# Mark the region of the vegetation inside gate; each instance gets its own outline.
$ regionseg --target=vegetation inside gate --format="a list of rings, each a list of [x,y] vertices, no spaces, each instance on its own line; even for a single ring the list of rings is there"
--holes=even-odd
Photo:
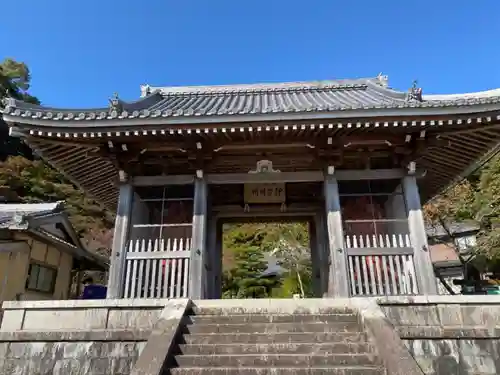
[[[309,238],[307,224],[303,223],[264,223],[262,224],[235,224],[226,226],[223,238],[223,298],[290,298],[297,294],[306,297],[312,297],[311,273],[312,268],[309,245]]]

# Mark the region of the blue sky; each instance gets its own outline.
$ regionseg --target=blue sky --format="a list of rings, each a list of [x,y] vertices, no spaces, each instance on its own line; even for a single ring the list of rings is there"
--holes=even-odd
[[[374,76],[381,72],[389,75],[391,87],[405,91],[416,78],[425,93],[447,93],[476,91],[500,87],[500,0],[421,0],[417,1],[373,0],[342,1],[330,0],[258,0],[239,2],[226,0],[140,1],[91,0],[83,1],[53,0],[25,0],[21,9],[17,1],[7,1],[2,4],[3,15],[0,24],[0,59],[10,57],[26,62],[32,70],[32,94],[38,96],[45,105],[69,107],[103,106],[116,90],[122,99],[131,100],[139,97],[139,84],[175,85],[220,84],[312,80]]]

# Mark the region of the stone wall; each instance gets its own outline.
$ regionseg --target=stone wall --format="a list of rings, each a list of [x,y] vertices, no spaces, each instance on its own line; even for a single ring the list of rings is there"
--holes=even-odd
[[[139,356],[145,344],[145,341],[135,341],[140,339],[147,340],[147,338],[134,338],[134,341],[127,342],[122,342],[119,337],[115,337],[108,341],[86,341],[96,339],[91,336],[83,340],[71,335],[64,337],[51,336],[51,339],[57,341],[47,341],[33,336],[25,336],[21,339],[15,336],[8,337],[9,342],[0,342],[0,354],[2,358],[0,366],[0,374],[41,374],[68,375],[121,374],[130,374],[132,368]],[[2,337],[4,341],[7,337]]]
[[[186,300],[100,300],[96,301],[43,301],[7,302],[3,304],[4,316],[0,329],[0,374],[45,374],[93,375],[102,374],[129,375],[160,374],[163,362],[169,352],[179,321],[190,302]],[[333,307],[351,307],[358,310],[370,331],[381,356],[393,375],[431,374],[436,375],[487,375],[500,374],[500,296],[434,296],[430,297],[373,298],[284,300],[211,300],[191,302],[198,308],[221,308],[229,313],[297,313],[306,311],[312,313]]]
[[[128,375],[141,353],[162,310],[168,300],[108,300],[92,301],[56,301],[10,302],[3,303],[4,315],[0,330],[0,373],[21,375],[28,374],[81,375],[113,374]]]
[[[389,321],[393,324],[399,335],[425,374],[445,375],[458,374],[463,375],[500,374],[500,296],[456,296],[441,296],[402,298],[390,298],[378,301]]]

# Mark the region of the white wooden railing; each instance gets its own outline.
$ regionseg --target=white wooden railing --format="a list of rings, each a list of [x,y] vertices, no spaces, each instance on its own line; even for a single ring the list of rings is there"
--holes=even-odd
[[[137,239],[129,242],[126,258],[126,266],[124,292],[124,298],[184,298],[188,296],[189,273],[190,261],[191,239],[184,239],[170,239],[166,240],[160,239],[153,240]]]
[[[413,256],[413,251],[408,234],[387,235],[345,235],[344,242],[348,260],[350,292],[352,296],[404,295],[418,295],[418,289]]]

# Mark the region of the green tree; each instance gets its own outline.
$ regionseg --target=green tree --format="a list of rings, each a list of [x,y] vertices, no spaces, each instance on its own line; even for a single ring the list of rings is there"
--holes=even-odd
[[[280,264],[286,271],[280,292],[276,293],[291,297],[294,294],[299,294],[303,297],[312,297],[312,266],[310,254],[309,238],[307,229],[305,224],[298,223],[296,224],[278,224],[278,230],[268,236],[269,240],[273,238],[271,253],[279,259]]]
[[[0,188],[5,188],[16,193],[22,202],[30,203],[43,202],[65,201],[66,209],[73,224],[87,247],[103,255],[108,254],[112,239],[111,230],[113,223],[112,214],[101,207],[93,200],[86,196],[82,191],[66,180],[62,174],[45,164],[40,160],[33,160],[31,150],[20,139],[9,137],[7,124],[0,117]],[[7,102],[1,99],[8,97],[36,104],[40,103],[38,99],[29,93],[31,78],[30,71],[26,64],[10,59],[5,59],[0,64],[0,111]]]
[[[262,250],[255,246],[249,245],[243,245],[235,251],[235,266],[225,274],[225,278],[226,285],[224,286],[223,295],[226,298],[265,298],[270,296],[272,289],[276,287],[277,281],[273,278],[262,277],[263,272],[267,269],[267,263],[264,259]]]
[[[478,177],[476,183],[477,187],[473,207],[474,219],[480,223],[481,231],[479,236],[478,247],[481,255],[492,261],[497,262],[500,260],[500,161],[500,156],[498,155],[485,165]]]
[[[105,254],[110,245],[111,239],[109,232],[113,224],[113,218],[110,212],[104,209],[69,182],[57,171],[45,164],[40,160],[29,160],[21,156],[11,156],[0,162],[0,188],[6,188],[15,192],[20,198],[22,202],[31,203],[65,201],[66,209],[73,224],[87,245],[93,244],[93,249]]]
[[[9,97],[35,104],[40,104],[39,100],[28,93],[31,77],[30,72],[26,64],[7,58],[0,63],[0,112],[4,105],[3,99]],[[10,137],[7,124],[0,117],[0,160],[4,160],[8,155],[21,155],[31,159],[32,155],[30,148],[23,143],[20,139]]]
[[[246,291],[241,291],[241,281],[236,273],[236,269],[244,269],[243,273],[247,273],[249,266],[246,262],[254,263],[256,255],[260,261],[259,274],[254,279],[262,274],[268,265],[264,260],[266,255],[275,254],[284,270],[283,274],[275,278],[259,279],[258,282],[266,286],[267,294],[269,294],[269,288],[273,288],[270,294],[274,297],[288,298],[296,294],[312,296],[311,279],[311,265],[307,225],[302,223],[263,223],[255,224],[233,224],[224,227],[224,252],[223,262],[225,270],[223,277],[223,293],[225,298],[235,298],[239,295],[245,295]]]
[[[425,217],[428,225],[442,226],[449,233],[449,238],[453,239],[454,235],[449,229],[450,223],[468,220],[472,220],[478,223],[480,227],[477,246],[471,250],[473,254],[467,259],[461,258],[465,263],[472,260],[482,268],[489,268],[490,264],[497,263],[500,259],[500,203],[500,155],[494,157],[479,170],[445,191],[428,202],[424,208]]]
[[[35,97],[29,94],[28,91],[30,87],[31,76],[30,71],[26,64],[22,62],[18,62],[10,58],[5,58],[0,64],[0,95],[7,96],[17,99],[36,104],[40,104],[39,100]]]

